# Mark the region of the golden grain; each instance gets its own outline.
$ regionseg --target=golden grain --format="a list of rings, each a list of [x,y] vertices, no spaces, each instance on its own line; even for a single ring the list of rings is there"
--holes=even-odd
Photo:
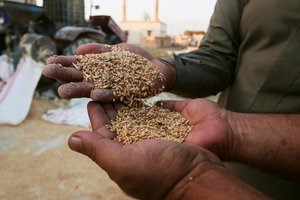
[[[103,88],[107,88],[112,89],[114,96],[121,102],[126,105],[118,111],[116,119],[106,126],[117,135],[115,139],[125,144],[132,144],[141,140],[152,139],[159,139],[168,140],[176,142],[183,142],[190,131],[191,127],[188,122],[180,113],[171,111],[158,106],[149,106],[144,103],[143,98],[156,95],[164,90],[164,86],[158,88],[154,86],[155,81],[163,81],[164,77],[154,65],[154,64],[145,58],[131,52],[123,50],[116,46],[106,46],[106,48],[111,48],[111,51],[100,54],[89,54],[76,56],[77,62],[72,65],[82,71],[84,80],[90,82],[94,83],[94,89]],[[114,97],[113,102],[117,101]]]
[[[191,130],[191,126],[189,125],[188,120],[183,117],[180,113],[171,111],[157,106],[140,105],[135,107],[130,107],[126,106],[119,110],[115,120],[111,122],[111,124],[106,126],[112,131],[117,133],[117,137],[114,139],[126,144],[132,144],[141,140],[152,139],[159,139],[168,140],[181,143],[183,142],[188,134]]]
[[[99,89],[108,88],[113,90],[113,94],[122,102],[131,102],[135,98],[142,98],[155,95],[163,91],[163,87],[155,87],[155,81],[163,81],[164,77],[154,65],[154,64],[147,59],[131,52],[120,49],[116,46],[112,46],[112,51],[99,54],[89,54],[76,56],[77,62],[73,64],[74,67],[82,71],[84,80],[85,81],[94,83],[94,89]]]

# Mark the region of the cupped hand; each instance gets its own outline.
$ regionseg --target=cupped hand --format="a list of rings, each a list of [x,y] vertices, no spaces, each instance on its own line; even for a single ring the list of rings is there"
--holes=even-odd
[[[116,182],[123,191],[132,196],[139,199],[164,199],[167,195],[180,187],[175,187],[178,183],[189,179],[189,175],[195,168],[200,169],[201,173],[217,168],[223,168],[221,161],[212,153],[200,147],[194,145],[184,144],[160,140],[144,140],[131,145],[124,145],[112,139],[116,136],[104,125],[109,123],[115,116],[120,105],[116,104],[99,104],[95,102],[91,102],[88,106],[88,110],[93,132],[82,131],[74,133],[69,140],[69,145],[71,149],[86,155],[94,161],[103,169],[107,172],[110,178]]]
[[[43,73],[46,77],[55,79],[59,81],[64,83],[58,88],[58,92],[61,97],[69,99],[71,98],[90,97],[96,101],[103,102],[111,102],[116,99],[117,100],[119,99],[114,96],[111,89],[93,89],[93,83],[83,81],[83,75],[81,71],[73,67],[73,63],[76,63],[76,59],[75,56],[54,56],[47,59],[46,65],[43,71]],[[174,84],[175,72],[173,68],[169,66],[165,63],[154,57],[148,52],[142,48],[138,46],[126,43],[116,44],[122,49],[127,50],[146,58],[156,65],[165,78],[163,82],[159,81],[156,85],[158,88],[162,85],[166,88],[170,88]],[[76,51],[76,55],[82,55],[94,53],[99,54],[111,51],[111,46],[105,44],[91,43],[79,46]]]
[[[225,160],[230,160],[238,149],[237,149],[239,144],[237,136],[234,136],[233,132],[230,125],[227,121],[227,118],[229,111],[221,107],[214,102],[206,99],[191,99],[193,100],[177,101],[165,101],[163,104],[164,107],[174,111],[180,112],[183,116],[189,120],[189,124],[192,126],[192,130],[187,137],[185,141],[186,143],[193,144],[206,148],[213,152],[221,158]]]

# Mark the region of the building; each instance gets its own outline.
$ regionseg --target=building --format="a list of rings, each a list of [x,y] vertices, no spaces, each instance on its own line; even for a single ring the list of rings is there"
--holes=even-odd
[[[84,0],[44,0],[43,2],[43,6],[46,13],[56,24],[57,28],[60,28],[67,25],[72,25],[74,26],[81,25],[85,24],[84,13]]]
[[[187,47],[191,50],[198,48],[205,34],[205,32],[203,31],[184,31],[186,32],[182,35],[174,36],[172,42],[174,46],[178,46]]]
[[[123,0],[122,17],[122,19],[120,23],[121,28],[128,34],[128,43],[147,45],[153,46],[166,46],[170,44],[170,39],[167,35],[167,25],[159,20],[158,8],[159,8],[158,0],[155,0],[154,5],[154,16],[152,20],[146,12],[141,20],[127,20],[126,15],[126,0]]]

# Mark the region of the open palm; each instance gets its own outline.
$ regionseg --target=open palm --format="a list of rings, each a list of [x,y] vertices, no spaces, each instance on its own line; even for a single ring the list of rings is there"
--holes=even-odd
[[[205,99],[192,99],[194,100],[176,101],[167,101],[164,103],[164,107],[179,112],[186,118],[189,120],[189,124],[193,127],[192,130],[186,139],[186,143],[190,143],[195,144],[199,146],[204,147],[212,151],[222,158],[227,159],[232,152],[233,140],[233,135],[230,127],[227,122],[227,114],[228,112],[217,104],[209,100]]]
[[[69,144],[70,148],[88,156],[93,160],[103,169],[107,172],[111,179],[115,181],[125,192],[139,199],[164,199],[173,189],[177,184],[183,180],[188,180],[188,174],[195,168],[201,166],[202,172],[204,173],[213,169],[223,168],[221,161],[212,153],[200,147],[194,145],[177,143],[168,141],[158,140],[144,140],[131,145],[124,145],[112,139],[116,136],[104,125],[114,119],[118,106],[117,104],[100,104],[93,102],[88,105],[88,111],[92,126],[93,132],[82,131],[74,133],[69,140]]]

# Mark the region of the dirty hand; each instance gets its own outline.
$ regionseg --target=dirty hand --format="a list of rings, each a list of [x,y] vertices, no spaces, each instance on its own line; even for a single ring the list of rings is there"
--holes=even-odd
[[[233,154],[237,152],[236,148],[238,137],[234,135],[230,125],[227,121],[227,115],[229,111],[221,107],[215,103],[209,100],[205,99],[192,99],[194,100],[176,101],[164,101],[163,107],[179,112],[186,118],[189,120],[189,124],[193,127],[191,131],[186,139],[186,143],[194,144],[208,149],[213,152],[221,158],[225,160],[232,159]]]
[[[61,97],[69,99],[69,98],[90,97],[96,101],[103,102],[111,102],[115,99],[117,99],[113,94],[112,89],[97,89],[93,90],[93,84],[89,82],[85,82],[83,79],[83,75],[81,71],[73,67],[73,63],[76,63],[76,59],[75,56],[56,56],[48,58],[43,73],[46,77],[56,79],[64,83],[59,87],[58,92]],[[171,88],[174,83],[175,71],[172,67],[165,63],[154,57],[145,50],[140,47],[130,44],[122,43],[117,45],[122,49],[130,51],[144,57],[148,59],[156,65],[160,71],[165,77],[165,79],[162,84],[163,84],[165,88]],[[92,44],[84,44],[77,48],[76,53],[78,55],[83,55],[92,53],[96,53],[100,54],[111,50],[110,46],[103,44],[90,43]]]
[[[177,190],[181,192],[180,187],[191,181],[191,177],[195,177],[195,170],[199,172],[196,176],[201,176],[207,172],[211,173],[217,170],[224,170],[222,163],[214,154],[202,148],[193,145],[183,144],[168,141],[158,140],[146,140],[130,145],[125,145],[113,140],[114,134],[104,125],[110,123],[111,119],[114,119],[118,105],[116,104],[99,104],[95,102],[91,102],[88,106],[88,110],[93,132],[83,131],[77,132],[72,135],[69,140],[69,145],[71,149],[86,155],[96,162],[100,167],[106,171],[111,179],[116,182],[123,191],[136,198],[141,199],[163,199],[168,196],[170,199],[174,199],[170,193],[177,194]]]

